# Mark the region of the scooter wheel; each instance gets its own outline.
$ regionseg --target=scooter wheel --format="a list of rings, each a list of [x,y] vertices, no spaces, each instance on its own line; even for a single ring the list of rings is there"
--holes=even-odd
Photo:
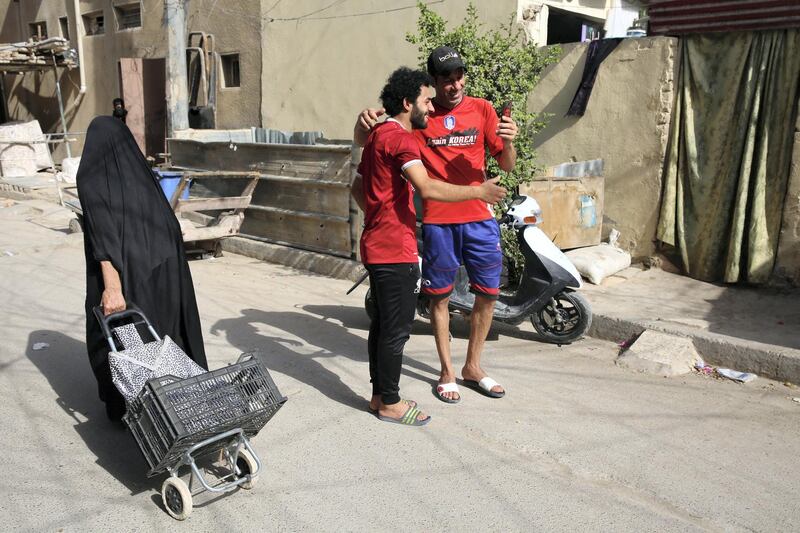
[[[545,341],[558,344],[568,344],[582,338],[588,331],[592,321],[591,310],[587,301],[582,295],[572,292],[563,291],[558,294],[542,308],[533,313],[530,318],[533,326],[538,333]]]

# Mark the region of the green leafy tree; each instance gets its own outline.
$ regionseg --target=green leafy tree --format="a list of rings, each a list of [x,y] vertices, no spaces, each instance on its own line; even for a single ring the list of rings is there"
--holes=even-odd
[[[447,22],[423,3],[418,2],[420,14],[417,24],[417,32],[406,34],[406,41],[418,46],[420,67],[424,69],[430,52],[438,46],[447,45],[459,51],[467,63],[467,81],[465,90],[468,95],[490,100],[498,111],[505,102],[512,101],[512,116],[520,130],[514,142],[517,152],[517,161],[514,169],[507,173],[503,172],[492,158],[487,156],[487,172],[492,177],[500,176],[502,185],[510,191],[517,191],[519,185],[531,181],[537,170],[536,157],[533,147],[533,136],[545,126],[545,117],[528,112],[527,107],[528,96],[546,66],[558,60],[561,51],[556,47],[541,50],[531,43],[525,43],[522,29],[515,22],[515,13],[511,14],[508,24],[498,28],[485,30],[472,3],[468,5],[463,22],[451,30],[447,30]],[[502,237],[504,252],[510,261],[510,276],[514,282],[522,269],[523,261],[513,232],[503,232]],[[504,210],[506,206],[498,206],[498,210]]]

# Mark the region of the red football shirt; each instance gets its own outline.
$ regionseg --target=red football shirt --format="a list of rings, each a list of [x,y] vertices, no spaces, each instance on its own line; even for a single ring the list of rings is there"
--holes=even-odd
[[[413,202],[413,188],[403,175],[403,169],[415,164],[422,164],[419,147],[415,137],[396,120],[389,119],[372,129],[364,148],[358,172],[362,177],[363,188],[366,207],[364,226],[360,243],[361,257],[363,264],[418,263],[418,255],[415,231],[416,214]]]
[[[477,185],[485,181],[485,146],[494,158],[503,151],[503,141],[496,133],[499,120],[491,104],[487,100],[465,96],[461,102],[451,110],[434,103],[434,112],[429,116],[427,129],[413,130],[419,143],[423,162],[430,177],[458,185]],[[424,223],[437,224],[462,223],[485,220],[494,217],[490,206],[480,199],[454,203],[448,203],[431,200],[424,201]]]

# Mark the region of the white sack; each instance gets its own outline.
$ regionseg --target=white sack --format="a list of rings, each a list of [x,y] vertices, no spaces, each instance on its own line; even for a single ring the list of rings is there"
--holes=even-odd
[[[39,170],[52,167],[52,162],[47,143],[34,141],[46,141],[38,121],[31,121],[26,123],[16,122],[7,123],[0,125],[0,171],[4,177],[17,177],[34,175]]]
[[[80,162],[80,157],[73,157],[71,158],[64,158],[61,163],[62,168],[61,175],[62,180],[68,183],[76,184],[76,177]]]
[[[604,243],[596,246],[586,247],[568,251],[564,253],[575,266],[582,276],[594,284],[599,284],[607,277],[627,268],[631,265],[631,257],[629,253],[608,244]]]

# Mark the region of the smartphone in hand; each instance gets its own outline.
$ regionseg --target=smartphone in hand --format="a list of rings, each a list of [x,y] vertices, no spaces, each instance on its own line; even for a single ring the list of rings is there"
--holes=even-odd
[[[510,117],[511,115],[512,107],[512,103],[511,101],[507,101],[503,106],[500,113],[499,117]]]

